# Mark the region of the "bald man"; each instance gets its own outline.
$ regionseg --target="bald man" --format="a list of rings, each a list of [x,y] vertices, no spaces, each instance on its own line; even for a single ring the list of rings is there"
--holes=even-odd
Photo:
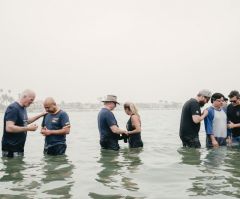
[[[10,157],[23,156],[24,154],[24,149],[27,133],[29,131],[36,131],[38,127],[36,124],[30,124],[32,123],[38,119],[46,114],[45,112],[42,113],[30,118],[28,118],[26,108],[30,106],[33,102],[35,98],[35,93],[31,90],[26,90],[22,92],[20,96],[19,101],[14,102],[7,107],[4,117],[4,125],[2,141],[2,156],[5,157]]]
[[[70,134],[70,125],[69,118],[66,112],[65,112],[59,108],[58,107],[54,99],[50,97],[49,97],[47,98],[46,98],[43,104],[45,109],[48,113],[44,118],[42,124],[42,128],[41,132],[44,137],[45,135],[45,139],[44,154],[53,155],[61,155],[65,154],[66,147],[66,134]]]

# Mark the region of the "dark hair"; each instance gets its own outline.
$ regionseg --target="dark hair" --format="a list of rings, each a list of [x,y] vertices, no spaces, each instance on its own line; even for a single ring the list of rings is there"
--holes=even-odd
[[[230,98],[232,98],[236,96],[239,100],[240,96],[240,95],[238,91],[237,90],[233,90],[233,92],[232,90],[228,96]]]
[[[222,98],[224,98],[224,95],[220,93],[214,93],[211,98],[211,103],[212,103],[216,100]]]

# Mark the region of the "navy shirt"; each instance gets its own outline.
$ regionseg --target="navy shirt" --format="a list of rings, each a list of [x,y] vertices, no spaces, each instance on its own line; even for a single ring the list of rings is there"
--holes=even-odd
[[[21,105],[17,102],[14,102],[7,107],[4,117],[4,125],[2,141],[2,149],[3,151],[20,152],[24,152],[24,147],[26,139],[27,132],[12,133],[6,131],[6,122],[8,121],[12,121],[17,126],[22,126],[20,127],[27,126],[28,122],[27,123],[28,119],[26,109],[25,107],[19,106]]]
[[[198,135],[200,128],[200,123],[195,124],[192,118],[193,115],[199,115],[200,117],[201,113],[200,106],[197,100],[192,98],[185,103],[182,109],[181,120],[180,127],[180,131],[179,133],[181,137],[186,137],[184,136],[191,137],[198,137]]]
[[[42,127],[45,127],[50,130],[59,130],[66,126],[70,125],[69,118],[66,112],[65,112],[61,110],[59,112],[55,114],[51,114],[49,113],[46,115],[45,116],[42,123]],[[66,135],[50,135],[45,137],[45,148],[60,144],[65,144],[66,142]]]
[[[110,127],[114,125],[118,126],[118,125],[113,113],[109,110],[105,108],[102,108],[98,115],[98,127],[100,135],[100,140],[107,139],[111,138],[114,139],[118,140],[119,139],[119,135],[112,132]]]

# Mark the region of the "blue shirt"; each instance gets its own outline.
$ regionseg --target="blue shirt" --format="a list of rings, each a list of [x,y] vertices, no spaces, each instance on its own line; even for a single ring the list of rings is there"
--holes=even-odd
[[[42,123],[42,127],[45,127],[50,130],[59,130],[66,126],[70,125],[69,118],[66,112],[65,112],[61,110],[59,112],[55,114],[51,114],[49,113],[46,115],[45,116]],[[66,135],[50,135],[45,137],[45,148],[60,144],[65,144],[66,142]]]
[[[26,108],[21,106],[20,105],[18,102],[14,102],[8,106],[5,112],[4,119],[4,125],[2,141],[2,150],[5,151],[20,152],[24,152],[24,148],[27,134],[27,132],[12,133],[6,131],[6,122],[9,121],[13,121],[16,126],[20,126],[22,127],[27,126],[28,122],[28,118],[26,110]]]
[[[217,110],[213,107],[209,107],[208,109],[208,113],[207,117],[204,118],[205,130],[208,136],[209,135],[214,135],[214,137],[221,137],[226,138],[228,134],[229,135],[230,135],[230,131],[227,128],[227,116],[225,110],[222,109],[218,110]]]
[[[98,127],[100,135],[100,140],[107,139],[114,139],[118,140],[119,139],[119,135],[112,132],[112,131],[110,127],[114,125],[118,126],[117,121],[113,113],[109,110],[105,108],[102,108],[98,115]]]

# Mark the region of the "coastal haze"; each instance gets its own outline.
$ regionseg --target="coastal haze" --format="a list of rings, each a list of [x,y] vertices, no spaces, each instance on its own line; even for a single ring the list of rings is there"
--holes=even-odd
[[[204,126],[200,130],[201,149],[183,149],[178,135],[182,103],[195,96],[200,89],[207,88],[214,92],[222,92],[226,97],[232,89],[238,89],[240,54],[240,1],[207,0],[199,1],[191,0],[145,1],[139,0],[117,1],[109,0],[71,1],[55,0],[29,1],[0,0],[0,121],[3,121],[4,111],[7,105],[18,97],[24,89],[29,88],[35,91],[37,95],[36,101],[28,108],[29,116],[34,115],[43,109],[42,100],[51,95],[69,115],[71,124],[71,131],[67,138],[67,150],[65,156],[53,157],[43,155],[44,138],[40,133],[40,128],[35,132],[28,132],[24,157],[9,159],[0,157],[0,198],[52,198],[133,199],[186,198],[209,199],[215,198],[228,199],[240,198],[239,148],[222,147],[215,149],[206,149]],[[138,105],[141,117],[143,148],[139,150],[129,149],[127,144],[120,140],[120,152],[101,150],[99,144],[99,134],[97,124],[97,114],[102,105],[99,101],[107,94],[116,94],[121,104],[114,112],[120,128],[124,129],[129,118],[123,111],[122,102],[132,101]],[[41,119],[35,123],[41,126]],[[3,129],[3,122],[0,122],[0,129]]]
[[[156,1],[98,1],[94,0],[90,1],[29,1],[8,1],[0,0],[0,67],[2,71],[0,75],[0,89],[11,89],[15,96],[27,87],[36,91],[38,99],[43,99],[48,96],[53,96],[57,101],[76,102],[97,102],[97,99],[107,94],[116,94],[120,101],[147,102],[156,102],[160,100],[183,102],[196,94],[201,88],[207,88],[213,91],[221,92],[226,95],[233,89],[238,89],[237,83],[240,59],[239,55],[240,49],[240,42],[239,38],[240,30],[239,24],[240,20],[240,4],[238,0],[225,1],[221,0],[201,1],[184,0]]]

